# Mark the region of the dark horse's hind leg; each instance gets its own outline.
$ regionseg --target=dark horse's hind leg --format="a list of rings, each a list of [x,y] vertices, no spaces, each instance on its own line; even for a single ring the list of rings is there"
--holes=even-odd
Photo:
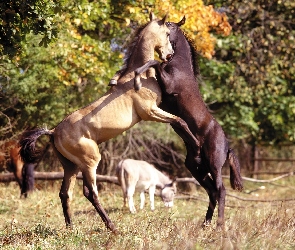
[[[218,211],[217,228],[223,227],[224,221],[224,213],[225,199],[226,191],[224,186],[222,182],[220,183],[219,181],[219,183],[212,179],[212,177],[207,174],[202,180],[198,180],[200,184],[201,185],[202,185],[208,194],[209,198],[209,204],[204,223],[204,227],[205,226],[211,223],[212,217],[216,206],[218,201]]]
[[[209,168],[203,165],[206,164],[202,159],[203,164],[198,164],[196,161],[195,152],[194,154],[188,145],[187,147],[187,156],[185,162],[186,166],[193,176],[200,184],[206,191],[209,197],[209,204],[204,222],[204,226],[211,224],[212,219],[214,211],[216,207],[218,200],[218,213],[217,228],[223,227],[224,215],[225,189],[221,179],[220,181],[221,175],[217,174],[218,178],[215,176],[209,176]]]

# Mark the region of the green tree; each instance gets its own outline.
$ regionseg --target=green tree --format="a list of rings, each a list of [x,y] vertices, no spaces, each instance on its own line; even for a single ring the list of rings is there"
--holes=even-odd
[[[26,42],[22,43],[22,54],[11,60],[5,56],[2,61],[0,85],[1,89],[1,106],[0,121],[2,125],[1,135],[5,136],[8,131],[21,131],[26,127],[36,126],[45,123],[52,128],[70,112],[91,102],[105,92],[109,80],[122,63],[122,57],[120,51],[116,50],[114,38],[122,33],[122,24],[110,18],[113,9],[106,1],[86,1],[64,2],[62,7],[54,17],[54,27],[58,32],[58,38],[51,42],[46,48],[39,46],[44,38],[42,35],[27,34]]]
[[[206,101],[211,104],[210,108],[215,110],[220,122],[229,134],[236,138],[243,138],[252,143],[266,143],[270,144],[282,142],[294,143],[295,139],[295,83],[295,68],[294,62],[295,46],[294,39],[295,35],[294,12],[295,3],[291,1],[282,1],[276,0],[268,1],[258,0],[242,1],[232,0],[228,1],[207,1],[206,4],[214,4],[221,11],[226,12],[233,31],[227,39],[223,37],[218,40],[214,61],[202,60],[202,71],[206,85],[203,90]]]
[[[40,34],[42,38],[39,43],[41,45],[47,45],[52,39],[56,37],[57,29],[55,28],[54,17],[59,6],[63,2],[59,2],[51,0],[32,0],[28,1],[18,0],[8,0],[6,1],[1,1],[0,6],[0,58],[5,55],[12,57],[20,53],[22,47],[22,43],[26,43],[26,35],[31,33]]]

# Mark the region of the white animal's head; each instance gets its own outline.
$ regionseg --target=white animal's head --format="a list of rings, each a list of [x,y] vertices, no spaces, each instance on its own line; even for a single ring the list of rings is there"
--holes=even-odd
[[[164,203],[165,207],[172,207],[173,205],[173,201],[177,190],[176,185],[176,181],[173,181],[172,183],[165,185],[165,186],[161,191],[161,197]]]

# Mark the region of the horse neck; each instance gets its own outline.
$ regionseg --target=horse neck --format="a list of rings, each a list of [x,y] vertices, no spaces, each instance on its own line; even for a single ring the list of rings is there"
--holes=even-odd
[[[155,172],[157,172],[158,180],[156,185],[160,188],[164,188],[165,186],[166,185],[171,183],[172,181],[168,178],[170,177],[168,177],[158,170]]]
[[[178,96],[178,105],[183,106],[187,108],[191,107],[192,103],[195,108],[197,107],[198,111],[195,115],[197,114],[198,118],[194,120],[196,120],[198,127],[202,127],[205,121],[205,123],[212,120],[212,116],[208,110],[200,92],[198,81],[194,73],[193,57],[190,45],[183,33],[179,30],[178,38],[175,42],[175,44],[174,65],[171,67],[176,67],[182,70],[186,75],[186,87],[182,89],[181,93]],[[184,112],[188,114],[190,112]],[[180,116],[182,114],[177,114]]]
[[[177,59],[178,60],[174,60],[179,66],[182,65],[182,70],[183,68],[186,72],[187,77],[188,76],[192,76],[195,79],[193,62],[191,48],[189,43],[185,37],[181,30],[178,30],[179,34],[177,35],[177,39],[175,42],[175,51],[176,51],[174,55]]]
[[[133,71],[138,68],[142,66],[150,60],[154,60],[154,52],[155,44],[152,42],[154,39],[147,36],[143,40],[143,35],[142,33],[136,45],[135,46],[130,58],[128,66],[129,71]]]

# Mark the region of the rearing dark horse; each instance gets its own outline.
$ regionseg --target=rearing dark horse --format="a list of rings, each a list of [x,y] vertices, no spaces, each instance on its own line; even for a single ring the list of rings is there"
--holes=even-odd
[[[227,159],[229,160],[230,168],[230,179],[232,188],[238,190],[243,188],[239,162],[233,151],[229,146],[223,130],[219,124],[209,112],[200,94],[198,83],[196,78],[199,74],[199,70],[196,57],[197,54],[192,44],[183,33],[179,27],[185,23],[185,17],[178,23],[165,23],[170,30],[170,41],[175,52],[171,60],[166,64],[161,64],[157,60],[152,60],[136,70],[135,85],[135,89],[140,89],[141,85],[140,78],[140,74],[144,72],[151,67],[155,68],[158,81],[162,89],[163,96],[161,106],[164,110],[180,117],[187,122],[190,130],[200,142],[201,148],[201,163],[197,161],[198,155],[197,149],[192,148],[184,139],[187,150],[187,154],[185,164],[191,173],[198,181],[203,188],[207,191],[210,200],[204,223],[206,225],[211,222],[215,207],[218,201],[218,214],[217,227],[223,227],[224,223],[224,211],[226,191],[222,181],[222,175],[221,170]],[[181,130],[171,125],[176,132],[182,137]]]

